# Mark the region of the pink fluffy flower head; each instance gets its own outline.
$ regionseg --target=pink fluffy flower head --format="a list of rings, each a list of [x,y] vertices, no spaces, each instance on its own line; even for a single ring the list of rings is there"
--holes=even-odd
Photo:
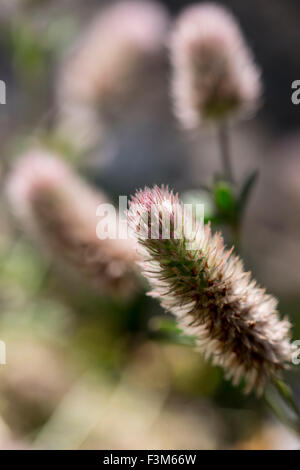
[[[100,109],[118,107],[125,100],[135,95],[136,88],[144,70],[162,50],[165,40],[168,22],[167,13],[161,5],[151,1],[129,0],[114,3],[102,9],[96,16],[72,53],[62,65],[60,77],[58,84],[58,101],[73,100],[98,105]]]
[[[108,203],[105,195],[99,191],[94,190],[78,176],[62,161],[55,155],[43,149],[37,149],[28,152],[20,157],[10,175],[7,184],[7,196],[13,213],[29,236],[39,243],[42,249],[57,265],[77,274],[80,279],[89,281],[89,285],[102,294],[128,296],[135,290],[136,279],[134,265],[136,259],[135,248],[132,240],[116,239],[98,239],[96,231],[98,220],[96,214],[99,205]]]
[[[241,260],[225,248],[222,237],[218,234],[212,235],[209,225],[199,224],[194,232],[192,250],[190,246],[191,240],[186,238],[184,229],[180,238],[174,224],[178,213],[183,214],[184,210],[177,196],[167,189],[155,187],[152,191],[147,188],[143,191],[139,191],[132,199],[128,215],[130,225],[139,244],[142,270],[152,288],[151,295],[157,298],[165,309],[175,315],[184,331],[196,338],[198,348],[217,365],[223,367],[227,378],[232,378],[234,384],[238,384],[241,379],[245,380],[247,393],[253,389],[260,393],[268,381],[286,367],[291,359],[291,345],[289,339],[290,323],[285,319],[281,320],[276,309],[277,303],[275,298],[265,293],[244,269]],[[163,219],[169,213],[170,233],[169,238],[160,236]],[[158,227],[158,237],[149,237],[149,219]]]
[[[168,27],[168,16],[163,6],[158,3],[148,0],[128,0],[126,1],[112,2],[100,9],[80,37],[75,45],[66,55],[61,64],[56,85],[56,97],[58,113],[57,131],[63,138],[67,137],[81,151],[87,148],[93,148],[97,143],[105,139],[109,133],[111,124],[116,119],[122,118],[124,110],[129,106],[150,87],[150,80],[145,86],[145,80],[157,72],[161,63],[162,52],[165,46]]]
[[[244,39],[241,31],[233,15],[223,7],[213,3],[204,3],[187,8],[180,16],[175,27],[171,42],[171,54],[173,66],[173,95],[176,113],[184,127],[195,129],[205,123],[223,119],[235,115],[244,116],[256,110],[261,94],[260,72],[255,64],[251,53]]]

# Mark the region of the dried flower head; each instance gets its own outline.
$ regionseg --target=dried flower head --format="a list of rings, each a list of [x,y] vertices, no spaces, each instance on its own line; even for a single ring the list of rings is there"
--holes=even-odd
[[[216,364],[224,368],[227,378],[232,378],[235,385],[244,377],[247,393],[253,389],[260,393],[269,379],[286,367],[291,357],[291,346],[289,340],[290,323],[286,319],[280,320],[276,307],[278,301],[256,285],[255,281],[251,280],[250,273],[244,272],[241,260],[225,248],[220,234],[212,235],[209,225],[196,224],[194,230],[187,236],[176,221],[183,221],[183,228],[186,222],[184,209],[177,196],[167,189],[155,187],[153,190],[147,189],[138,192],[132,199],[128,215],[131,227],[141,247],[142,267],[144,275],[149,281],[153,289],[150,295],[158,298],[165,309],[174,314],[185,331],[195,337],[199,349]],[[164,236],[163,225],[167,219],[169,226],[169,238]],[[153,230],[157,232],[155,237],[148,236]]]
[[[64,267],[70,268],[81,275],[82,279],[89,278],[89,283],[103,294],[128,295],[133,292],[136,281],[134,273],[134,262],[136,258],[133,240],[113,239],[100,240],[97,236],[96,229],[99,220],[96,215],[97,207],[107,201],[103,194],[92,189],[78,177],[61,160],[44,150],[36,150],[22,156],[18,161],[8,180],[7,193],[13,212],[27,232],[42,245],[43,250],[49,254],[55,262]]]
[[[171,54],[173,66],[173,93],[176,114],[185,127],[195,129],[204,123],[221,119],[234,115],[246,115],[256,109],[261,93],[260,73],[253,60],[252,54],[233,15],[224,8],[213,3],[205,3],[187,8],[179,18],[171,40]]]

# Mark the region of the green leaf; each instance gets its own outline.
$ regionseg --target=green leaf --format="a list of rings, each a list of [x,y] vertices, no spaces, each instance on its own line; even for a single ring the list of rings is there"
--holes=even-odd
[[[215,183],[214,190],[215,203],[217,209],[220,214],[230,216],[230,217],[236,213],[236,200],[233,188],[230,184],[225,182],[220,181]]]
[[[152,318],[149,325],[151,334],[153,338],[161,340],[170,342],[174,344],[190,346],[195,346],[195,337],[184,334],[182,330],[179,327],[176,319],[164,316],[160,316]]]

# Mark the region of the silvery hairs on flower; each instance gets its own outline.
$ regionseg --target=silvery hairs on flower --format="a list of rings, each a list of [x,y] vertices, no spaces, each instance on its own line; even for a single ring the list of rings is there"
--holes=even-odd
[[[276,309],[277,303],[275,298],[265,293],[244,269],[241,260],[225,247],[220,234],[212,235],[210,225],[196,224],[194,232],[188,239],[178,220],[185,224],[184,209],[177,196],[165,188],[154,187],[143,191],[138,191],[131,201],[128,216],[131,229],[139,243],[142,271],[153,289],[149,295],[158,298],[162,306],[177,317],[180,326],[186,333],[195,337],[198,349],[216,365],[222,366],[226,373],[226,378],[231,378],[236,386],[243,378],[246,384],[245,391],[250,392],[253,388],[258,394],[262,392],[268,380],[277,375],[287,366],[291,355],[291,345],[289,340],[290,322],[286,319],[281,320]],[[168,230],[162,228],[165,220],[169,220]],[[150,236],[156,232],[156,236]]]
[[[96,214],[97,207],[102,203],[108,203],[106,196],[99,191],[94,190],[78,176],[57,156],[44,149],[36,149],[27,152],[18,159],[8,179],[6,193],[13,213],[19,221],[22,229],[41,246],[43,253],[47,254],[56,264],[66,270],[73,271],[81,279],[88,282],[91,287],[101,294],[128,296],[135,290],[136,280],[134,270],[136,251],[132,240],[108,239],[98,239],[96,229],[98,221]]]
[[[186,8],[179,17],[174,29],[170,43],[171,57],[173,69],[172,91],[176,115],[184,127],[190,129],[196,129],[205,124],[226,118],[247,116],[257,109],[262,91],[260,72],[254,62],[252,54],[245,41],[239,26],[234,17],[225,7],[212,3],[204,3]]]

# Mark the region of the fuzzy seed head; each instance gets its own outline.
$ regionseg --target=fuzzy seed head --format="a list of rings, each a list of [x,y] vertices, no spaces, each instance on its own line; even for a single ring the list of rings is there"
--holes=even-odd
[[[220,120],[234,116],[249,116],[257,107],[261,94],[260,72],[255,64],[251,53],[244,39],[241,31],[233,15],[221,6],[211,3],[205,3],[187,8],[178,19],[171,41],[171,55],[173,66],[173,95],[176,113],[183,126],[190,129],[197,129],[203,124]]]
[[[23,229],[33,238],[58,266],[73,272],[82,280],[89,279],[89,285],[103,295],[130,296],[135,289],[136,279],[134,271],[134,263],[136,259],[135,247],[132,240],[114,239],[98,239],[96,230],[99,220],[95,214],[99,205],[108,202],[103,193],[91,189],[87,184],[74,174],[70,168],[56,156],[42,149],[30,151],[19,158],[8,180],[6,190],[8,199],[13,213],[19,221]]]
[[[254,389],[260,394],[269,379],[286,367],[291,359],[291,345],[289,339],[290,323],[285,319],[281,320],[276,309],[277,301],[258,286],[249,273],[244,271],[242,261],[225,247],[220,234],[212,235],[209,225],[196,225],[192,237],[187,238],[183,229],[181,240],[175,235],[178,234],[174,221],[185,212],[179,198],[167,189],[155,187],[153,190],[147,189],[138,192],[132,199],[128,215],[129,223],[139,243],[142,271],[152,287],[151,296],[158,298],[162,306],[177,317],[179,324],[187,334],[194,336],[199,350],[215,364],[224,368],[227,378],[231,378],[236,386],[244,378],[246,385],[246,393]],[[163,218],[168,213],[170,223],[170,239],[161,237]],[[154,238],[149,237],[149,218],[158,228],[158,236]]]

